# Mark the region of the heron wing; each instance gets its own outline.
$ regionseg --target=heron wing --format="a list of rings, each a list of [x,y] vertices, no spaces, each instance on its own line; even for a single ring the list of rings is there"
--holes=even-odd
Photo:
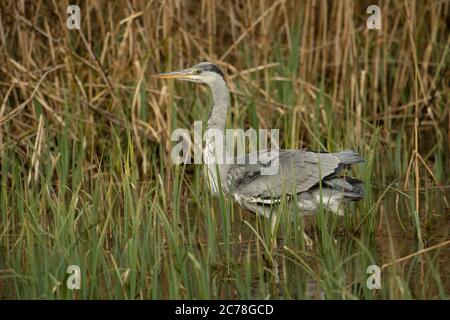
[[[285,194],[290,194],[304,192],[315,186],[322,180],[336,175],[343,169],[354,163],[363,161],[358,154],[350,150],[337,153],[317,153],[303,149],[301,150],[279,150],[278,156],[269,150],[260,152],[256,164],[248,163],[254,154],[249,154],[244,156],[245,164],[241,157],[235,158],[235,164],[229,167],[228,174],[233,190],[241,195],[246,197],[263,198],[261,199],[279,197]],[[269,167],[277,167],[278,164],[278,170],[274,170],[271,174],[264,174],[265,169],[267,173]]]

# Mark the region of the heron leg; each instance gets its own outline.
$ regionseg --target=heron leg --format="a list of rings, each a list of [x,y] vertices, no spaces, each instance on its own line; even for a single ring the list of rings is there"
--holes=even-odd
[[[276,249],[277,247],[276,226],[277,228],[277,219],[275,214],[273,214],[270,219],[271,221],[271,235],[270,233],[271,239],[271,244],[273,249]]]
[[[306,246],[307,249],[312,249],[313,247],[313,240],[308,236],[306,232],[302,231]]]
[[[297,230],[302,233],[305,243],[306,249],[311,250],[313,247],[313,241],[304,230],[304,226],[303,225],[299,225]]]

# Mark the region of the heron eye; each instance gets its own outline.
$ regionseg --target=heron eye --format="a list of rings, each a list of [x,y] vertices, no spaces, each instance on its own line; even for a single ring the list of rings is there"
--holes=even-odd
[[[195,69],[194,72],[194,74],[201,74],[202,72],[202,70],[200,69]]]

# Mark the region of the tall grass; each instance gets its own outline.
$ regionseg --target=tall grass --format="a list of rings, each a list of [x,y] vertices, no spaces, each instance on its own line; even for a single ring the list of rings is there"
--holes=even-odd
[[[449,256],[449,142],[449,35],[447,26],[449,1],[382,1],[382,31],[366,29],[366,8],[372,1],[240,1],[236,2],[192,1],[164,1],[80,2],[82,30],[68,30],[65,25],[68,1],[5,1],[0,4],[0,147],[1,165],[0,214],[0,297],[16,299],[166,299],[248,298],[317,299],[448,299],[450,287]],[[270,223],[239,208],[222,194],[214,198],[208,189],[202,168],[197,165],[174,166],[170,160],[172,130],[179,127],[192,128],[193,121],[207,119],[211,99],[206,88],[186,84],[150,80],[147,75],[193,65],[203,59],[219,63],[227,72],[232,95],[230,127],[280,128],[282,147],[335,151],[348,148],[356,149],[367,161],[352,173],[365,181],[367,192],[363,202],[349,205],[342,219],[322,210],[315,217],[302,218],[282,204],[277,212],[276,235]],[[366,285],[368,265],[382,266],[381,290],[369,290]],[[69,290],[66,285],[68,265],[81,266],[81,290]],[[301,232],[304,228],[314,240],[313,249],[307,249]]]

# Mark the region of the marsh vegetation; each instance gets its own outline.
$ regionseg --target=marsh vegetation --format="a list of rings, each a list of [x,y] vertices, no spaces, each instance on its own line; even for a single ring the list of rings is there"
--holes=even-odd
[[[0,297],[14,299],[215,299],[220,298],[243,299],[448,299],[450,294],[450,197],[449,28],[450,1],[382,1],[382,30],[368,30],[366,25],[368,1],[300,1],[91,1],[81,3],[81,31],[66,29],[67,1],[5,1],[1,2],[0,21]],[[226,72],[232,98],[229,128],[280,128],[280,147],[335,151],[353,148],[367,161],[353,173],[365,181],[366,195],[362,202],[347,207],[343,219],[321,210],[315,217],[289,219],[287,211],[281,205],[275,242],[268,223],[235,206],[230,198],[211,196],[201,165],[172,165],[170,133],[176,128],[191,128],[194,120],[207,120],[211,98],[206,87],[149,79],[150,74],[187,67],[203,60],[218,62]],[[78,265],[81,270],[81,290],[67,290],[67,266]],[[381,290],[367,289],[367,267],[374,264],[381,267]],[[312,250],[307,249],[299,227],[304,227],[315,242]]]

